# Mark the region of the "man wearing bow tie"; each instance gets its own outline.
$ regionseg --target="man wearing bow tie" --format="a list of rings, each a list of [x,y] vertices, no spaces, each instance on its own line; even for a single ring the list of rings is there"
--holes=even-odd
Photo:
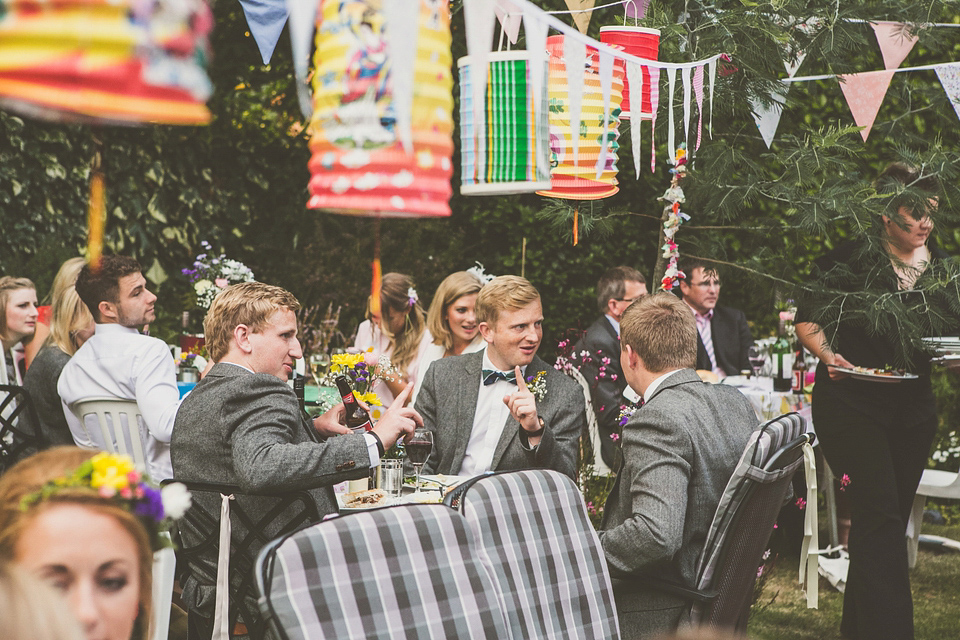
[[[427,372],[415,406],[434,435],[434,446],[423,472],[470,476],[486,472],[530,468],[551,468],[574,478],[579,437],[586,420],[584,395],[579,386],[536,356],[542,337],[543,314],[539,293],[525,278],[500,275],[482,288],[476,302],[476,313],[479,329],[487,345],[484,351],[436,360]]]

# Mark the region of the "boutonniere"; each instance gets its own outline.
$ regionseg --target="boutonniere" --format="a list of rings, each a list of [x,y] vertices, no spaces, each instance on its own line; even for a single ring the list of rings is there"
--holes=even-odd
[[[547,391],[546,386],[546,371],[539,371],[533,376],[526,377],[526,381],[527,387],[531,392],[537,401],[542,401],[545,396]]]

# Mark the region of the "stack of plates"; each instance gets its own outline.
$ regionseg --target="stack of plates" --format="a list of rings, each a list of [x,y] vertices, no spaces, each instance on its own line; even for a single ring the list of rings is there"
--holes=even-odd
[[[960,337],[931,337],[927,338],[923,338],[923,342],[928,346],[932,348],[936,355],[931,361],[935,364],[941,364],[949,366],[960,366]]]

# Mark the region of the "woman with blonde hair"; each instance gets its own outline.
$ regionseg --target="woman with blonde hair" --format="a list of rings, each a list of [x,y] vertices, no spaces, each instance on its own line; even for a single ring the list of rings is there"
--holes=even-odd
[[[50,305],[38,307],[38,316],[35,333],[24,345],[25,360],[27,371],[31,367],[34,360],[40,351],[46,344],[49,336],[54,315],[53,308],[58,297],[74,286],[79,272],[87,261],[81,257],[75,257],[64,262],[59,269],[54,279],[49,295]]]
[[[0,384],[21,385],[25,371],[23,342],[34,334],[38,318],[36,288],[32,281],[26,278],[0,277]]]
[[[410,403],[415,401],[423,382],[425,374],[431,363],[442,358],[481,350],[486,344],[479,332],[475,314],[476,299],[484,283],[473,273],[466,271],[460,271],[449,275],[440,283],[433,298],[427,314],[427,326],[433,339],[423,352],[418,367],[417,382]]]
[[[380,298],[381,313],[376,315],[371,312],[368,305],[367,319],[358,326],[354,347],[368,354],[368,361],[374,361],[381,356],[388,356],[394,372],[377,381],[372,389],[378,396],[385,410],[409,382],[417,379],[418,365],[423,351],[433,340],[426,328],[425,316],[412,280],[409,276],[397,273],[388,273],[382,276]]]
[[[0,561],[8,561],[61,591],[88,640],[146,640],[151,635],[153,551],[161,546],[160,532],[189,508],[189,495],[181,485],[170,485],[161,492],[147,483],[128,457],[70,447],[56,447],[21,461],[0,478]]]

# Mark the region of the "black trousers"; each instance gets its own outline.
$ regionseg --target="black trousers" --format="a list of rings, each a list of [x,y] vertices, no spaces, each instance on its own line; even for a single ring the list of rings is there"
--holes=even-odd
[[[858,640],[910,640],[914,638],[912,598],[910,588],[905,533],[915,494],[927,460],[937,425],[936,407],[928,382],[919,394],[909,399],[891,389],[892,395],[861,399],[870,402],[870,408],[852,403],[854,399],[832,392],[814,393],[813,420],[824,455],[837,477],[848,476],[849,484],[845,489],[851,512],[849,543],[850,563],[844,599],[841,633],[846,637]],[[884,383],[865,383],[878,386],[877,393],[883,393]]]

